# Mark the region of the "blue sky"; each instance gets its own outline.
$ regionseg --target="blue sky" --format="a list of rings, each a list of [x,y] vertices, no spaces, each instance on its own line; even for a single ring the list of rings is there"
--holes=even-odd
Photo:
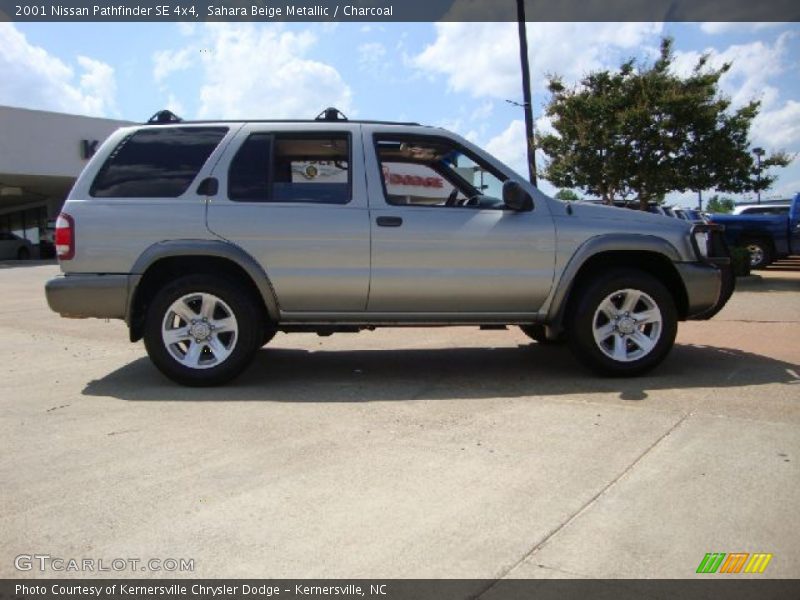
[[[270,24],[86,23],[0,24],[0,104],[141,121],[166,106],[187,118],[311,118],[326,106],[336,105],[351,117],[415,121],[451,128],[494,153],[522,173],[525,169],[522,111],[505,100],[521,101],[516,25],[505,23]],[[572,83],[591,70],[614,67],[628,57],[648,58],[656,54],[661,36],[674,36],[678,70],[689,71],[701,53],[711,53],[712,63],[734,62],[721,87],[737,106],[755,97],[764,103],[752,132],[753,143],[769,150],[800,152],[800,25],[751,23],[532,23],[528,25],[536,126],[545,132],[549,126],[543,115],[545,73],[558,73]],[[780,172],[780,179],[767,197],[786,196],[800,190],[800,159]],[[670,200],[683,204],[695,203],[693,195],[674,194]],[[543,181],[543,189],[551,194],[555,190]]]

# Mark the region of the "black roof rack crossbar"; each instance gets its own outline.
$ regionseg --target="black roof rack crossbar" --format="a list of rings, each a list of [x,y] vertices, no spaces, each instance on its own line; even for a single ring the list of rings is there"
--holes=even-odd
[[[168,110],[162,110],[155,113],[147,122],[149,124],[166,124],[179,123],[183,121],[183,120],[172,112]]]

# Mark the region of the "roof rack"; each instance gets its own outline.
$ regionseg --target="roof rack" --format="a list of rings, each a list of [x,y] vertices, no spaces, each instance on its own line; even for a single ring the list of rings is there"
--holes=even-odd
[[[172,112],[168,110],[162,110],[155,113],[147,122],[149,124],[165,124],[178,123],[184,121]]]
[[[168,110],[157,111],[147,122],[148,125],[166,125],[179,123],[194,124],[239,123],[343,123],[382,125],[423,126],[417,122],[409,122],[374,120],[350,120],[340,111],[332,106],[323,110],[314,120],[304,119],[220,119],[185,120]]]
[[[319,114],[315,119],[315,121],[324,121],[331,122],[348,121],[348,118],[339,110],[334,107],[328,107]]]

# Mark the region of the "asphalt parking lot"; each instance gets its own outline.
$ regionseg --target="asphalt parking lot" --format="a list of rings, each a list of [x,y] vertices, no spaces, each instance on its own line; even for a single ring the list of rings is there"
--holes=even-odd
[[[263,577],[434,577],[438,578],[691,577],[707,552],[767,552],[774,557],[762,577],[800,578],[800,261],[788,261],[741,285],[726,308],[713,321],[682,323],[673,355],[652,375],[630,380],[600,379],[579,368],[565,348],[539,346],[517,331],[480,331],[474,328],[386,330],[321,338],[310,334],[278,335],[241,379],[225,389],[185,389],[166,381],[148,362],[142,344],[129,344],[124,323],[62,319],[47,310],[42,284],[58,271],[55,265],[0,264],[0,362],[4,376],[0,396],[0,505],[0,577],[59,576],[63,573],[17,572],[13,559],[23,553],[68,558],[194,558],[194,573],[126,573],[130,576]]]

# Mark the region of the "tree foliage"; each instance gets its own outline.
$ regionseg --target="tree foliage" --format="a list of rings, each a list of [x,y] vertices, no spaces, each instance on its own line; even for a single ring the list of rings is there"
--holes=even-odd
[[[662,42],[659,56],[651,66],[638,65],[633,59],[626,61],[615,71],[600,71],[589,74],[575,87],[566,87],[559,75],[550,76],[547,82],[551,97],[546,109],[556,133],[540,137],[539,145],[550,159],[542,175],[556,186],[584,189],[608,202],[634,195],[644,209],[650,201],[660,201],[667,193],[716,189],[727,193],[769,188],[775,178],[763,173],[770,166],[785,166],[792,158],[780,152],[762,160],[760,184],[749,141],[750,127],[759,110],[759,102],[753,101],[735,110],[730,110],[730,100],[719,93],[719,79],[732,67],[729,62],[716,69],[708,67],[708,56],[702,56],[688,76],[682,77],[673,72],[673,41],[666,37]]]
[[[578,201],[579,197],[573,190],[565,188],[561,188],[554,196],[554,198],[564,201]]]
[[[726,197],[721,197],[716,194],[711,197],[707,203],[706,208],[708,212],[717,213],[728,213],[732,212],[735,206],[735,203],[733,199]]]

